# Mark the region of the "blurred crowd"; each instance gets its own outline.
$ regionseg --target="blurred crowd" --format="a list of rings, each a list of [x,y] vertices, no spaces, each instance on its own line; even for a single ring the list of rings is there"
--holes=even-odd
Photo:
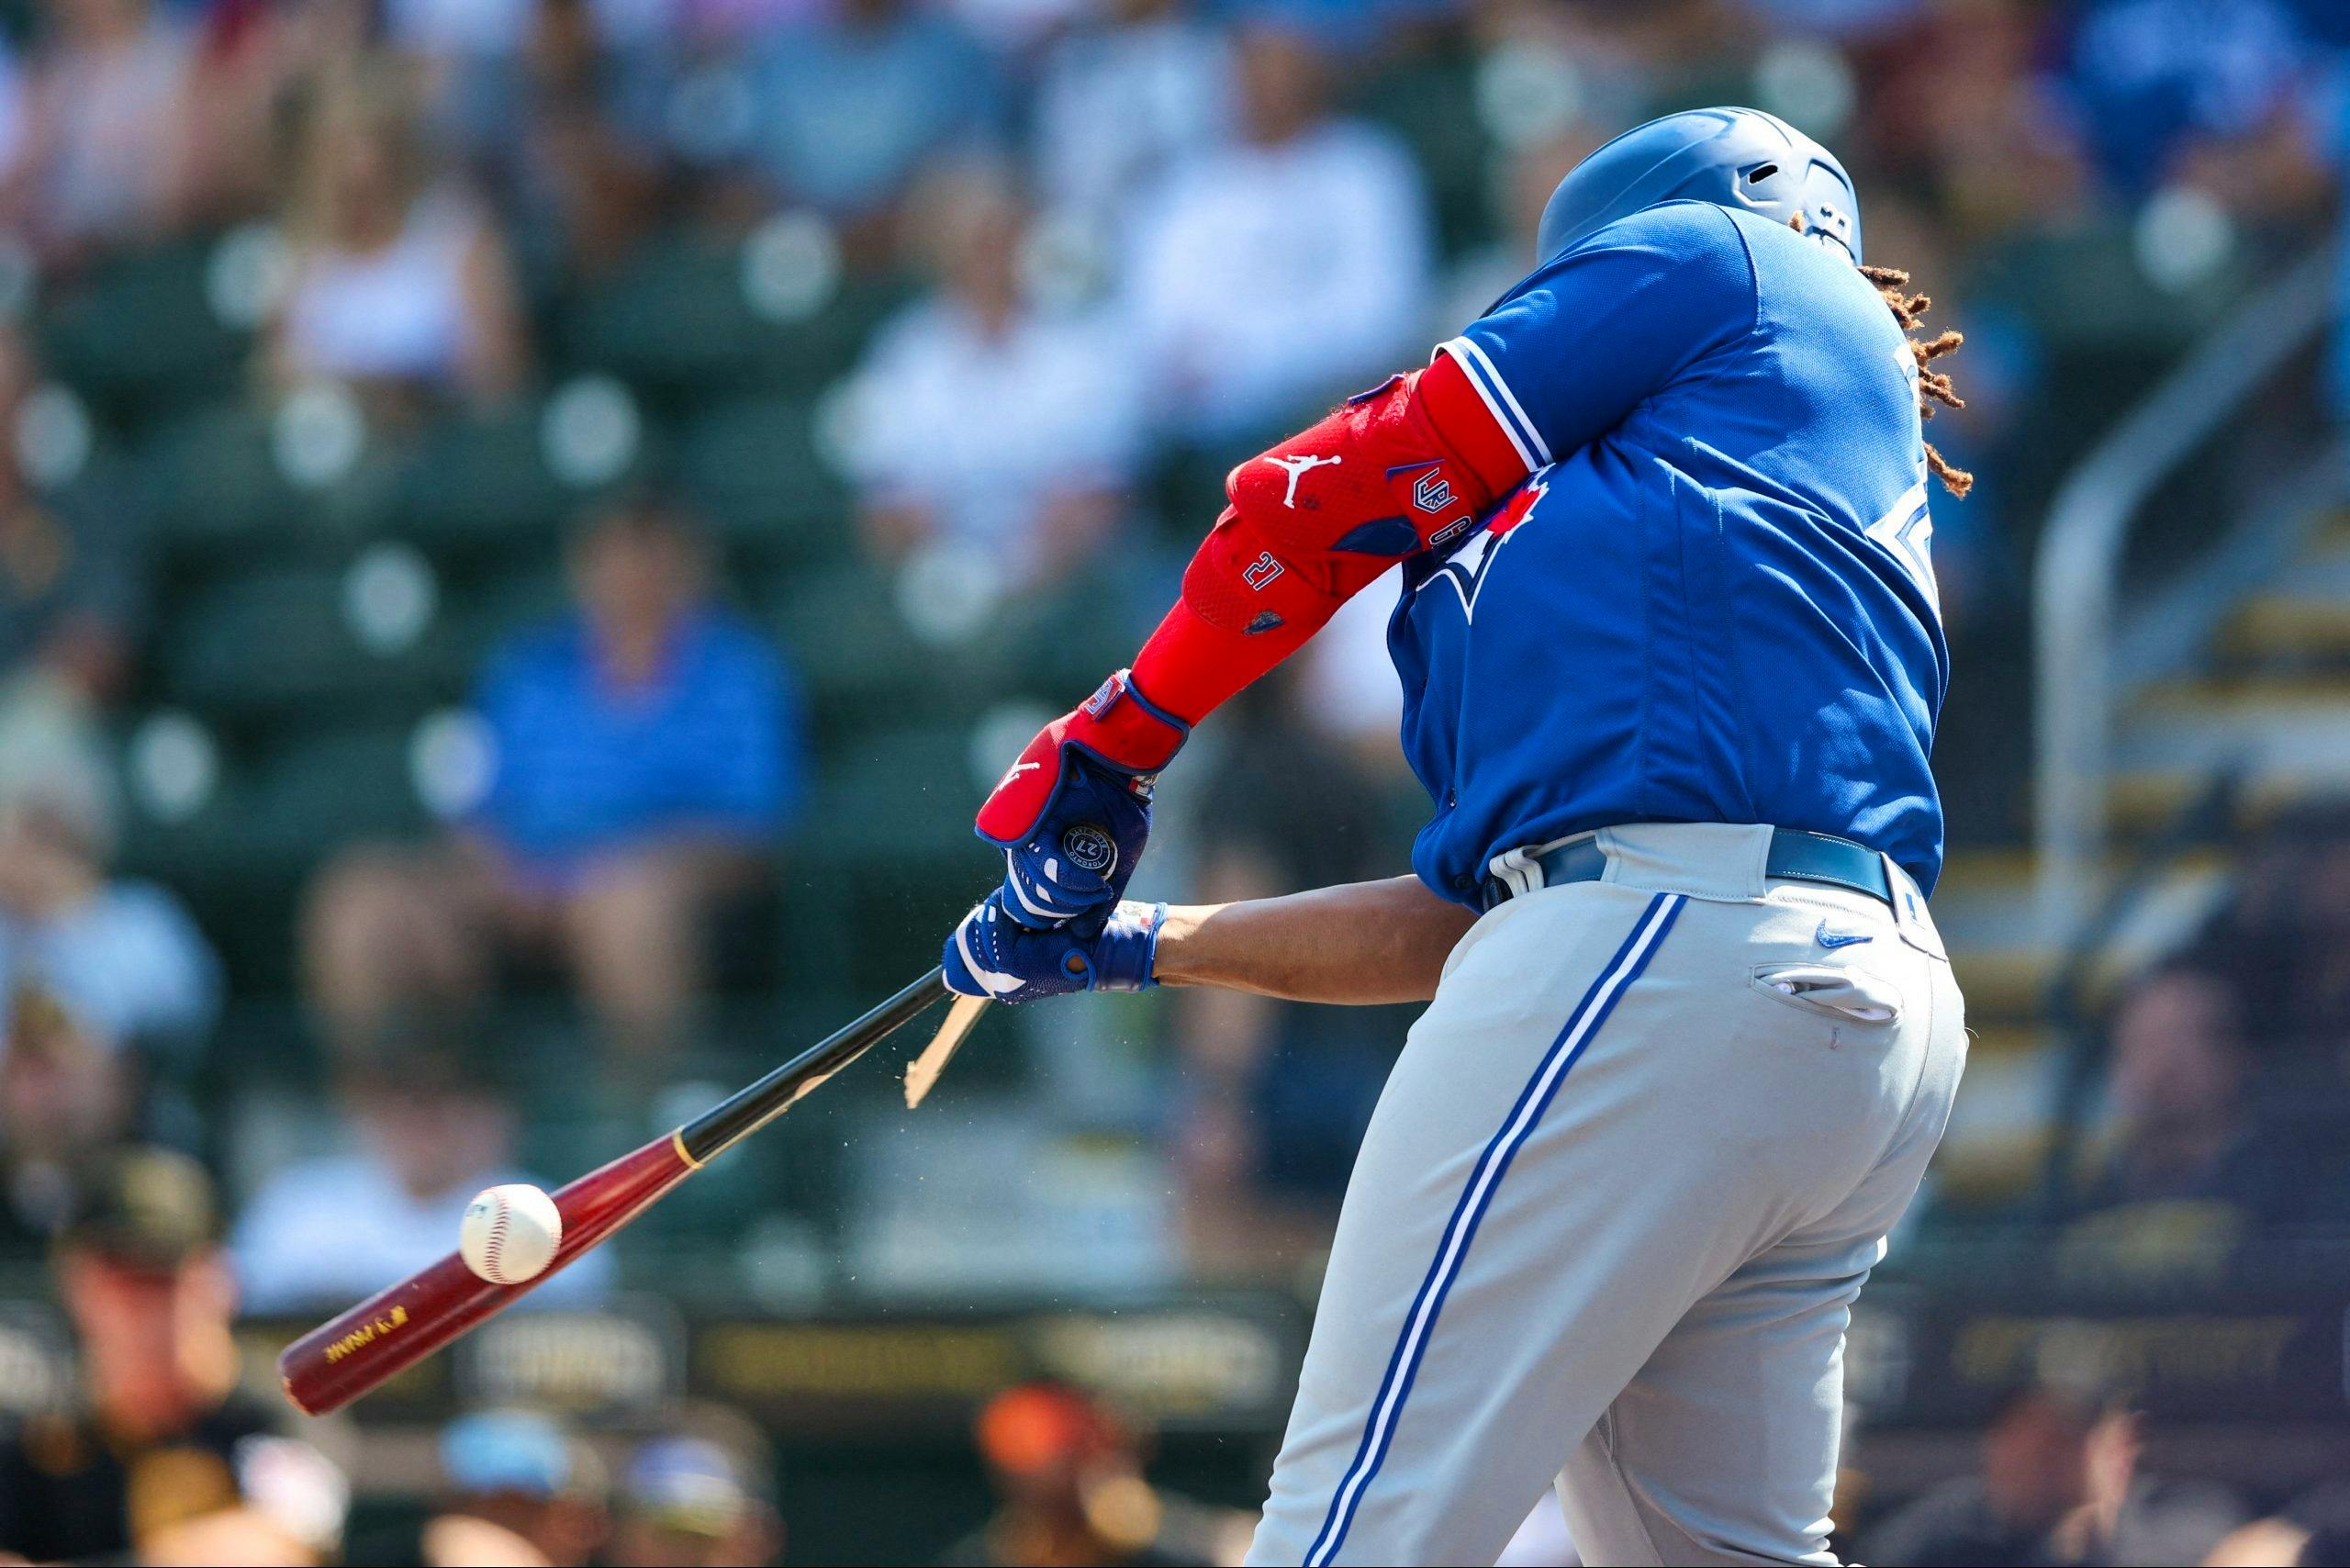
[[[2340,1130],[2350,1098],[2350,1056],[2343,1048],[2350,994],[2340,955],[2350,915],[2350,815],[2337,803],[2313,801],[2275,812],[2231,849],[2238,865],[2227,897],[2182,944],[2117,986],[2099,1033],[2107,1064],[2101,1113],[2055,1195],[2057,1210],[2082,1239],[2141,1260],[2240,1259],[2285,1239],[2350,1234],[2350,1142]]]
[[[288,1435],[277,1404],[244,1386],[233,1326],[240,1289],[220,1246],[211,1183],[193,1159],[169,1151],[139,1149],[97,1165],[54,1242],[57,1293],[72,1331],[83,1390],[77,1402],[27,1410],[0,1442],[0,1551],[9,1561],[302,1564],[333,1561],[502,1565],[745,1563],[771,1560],[782,1543],[772,1501],[773,1462],[758,1432],[725,1411],[680,1406],[666,1421],[628,1433],[617,1466],[548,1416],[523,1409],[487,1409],[453,1423],[439,1439],[435,1480],[420,1517],[352,1525],[346,1468],[311,1439]]]
[[[949,865],[968,805],[1030,724],[1121,661],[1167,599],[1231,463],[1449,335],[1526,270],[1539,207],[1561,174],[1617,129],[1693,102],[1753,102],[1836,146],[1867,196],[1870,260],[1908,269],[1969,340],[1938,444],[1984,482],[1937,517],[1936,565],[1964,678],[1940,756],[1960,843],[2020,831],[2022,574],[2049,489],[2087,442],[2255,281],[2334,223],[2350,101],[2350,20],[2326,0],[6,0],[0,12],[0,1255],[52,1272],[86,1338],[174,1279],[190,1319],[333,1306],[443,1251],[471,1191],[528,1175],[533,1130],[518,1074],[595,1081],[642,1119],[680,1077],[743,1078],[761,1052],[729,1008],[747,992],[853,1001],[836,924],[912,967],[953,910],[891,902],[869,884]],[[2110,1126],[2067,1195],[2067,1217],[2200,1213],[2225,1228],[2350,1226],[2350,1185],[2286,1113],[2334,1058],[2271,1042],[2339,1039],[2338,896],[2280,834],[2210,938],[2129,991],[2113,1025]],[[1103,1083],[1092,1038],[1024,1037],[1035,1111],[1070,1137],[1136,1141],[1175,1197],[1168,1273],[1285,1275],[1326,1225],[1403,1022],[1190,992],[1158,1002],[1134,1071]],[[1168,779],[1148,891],[1212,901],[1398,870],[1422,804],[1398,756],[1379,587],[1226,716]],[[544,1561],[672,1562],[661,1522],[734,1495],[729,1551],[771,1552],[778,1526],[737,1439],[681,1428],[602,1471],[524,1414],[494,1413],[448,1437],[451,1495],[520,1491],[538,1508],[458,1507],[433,1527],[520,1537]],[[192,1153],[228,1181],[221,1235],[111,1297],[84,1240],[125,1145]],[[1125,1444],[1041,1394],[981,1443]],[[234,1469],[252,1424],[207,1394],[173,1395],[170,1421]],[[65,1556],[86,1546],[25,1536],[0,1479],[0,1548]],[[151,1426],[110,1393],[97,1355],[88,1419]],[[614,1286],[608,1258],[547,1291],[589,1302]],[[559,1028],[512,1026],[514,997],[557,999]],[[275,1463],[316,1514],[323,1472]],[[1088,1035],[1133,1034],[1132,1013],[1080,1014]]]

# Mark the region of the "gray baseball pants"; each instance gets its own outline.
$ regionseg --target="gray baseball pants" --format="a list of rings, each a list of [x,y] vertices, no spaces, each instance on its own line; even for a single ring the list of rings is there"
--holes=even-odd
[[[1554,1481],[1574,1541],[1592,1563],[1833,1562],[1826,1542],[1841,1410],[1841,1350],[1851,1307],[1942,1134],[1964,1064],[1963,1002],[1922,898],[1889,861],[1898,911],[1868,895],[1763,877],[1770,829],[1692,823],[1601,830],[1606,878],[1523,893],[1483,916],[1460,943],[1383,1091],[1350,1180],[1292,1416],[1249,1563],[1491,1564],[1529,1507]]]

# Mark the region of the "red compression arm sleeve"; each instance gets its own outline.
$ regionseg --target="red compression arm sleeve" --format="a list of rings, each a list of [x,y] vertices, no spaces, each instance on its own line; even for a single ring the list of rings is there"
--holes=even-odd
[[[1350,400],[1315,426],[1233,470],[1225,485],[1229,504],[1186,571],[1182,593],[1132,664],[1133,686],[1158,706],[1192,723],[1296,651],[1349,598],[1407,555],[1460,535],[1528,469],[1457,362],[1441,353],[1429,366]]]

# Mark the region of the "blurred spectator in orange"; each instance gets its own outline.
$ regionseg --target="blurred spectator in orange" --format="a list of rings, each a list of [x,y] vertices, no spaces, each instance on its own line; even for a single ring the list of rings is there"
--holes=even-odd
[[[1068,1565],[1141,1563],[1210,1563],[1237,1561],[1253,1521],[1232,1510],[1213,1508],[1159,1491],[1144,1480],[1140,1445],[1133,1432],[1099,1402],[1065,1384],[1036,1383],[1008,1389],[983,1406],[975,1427],[976,1444],[1004,1505],[981,1530],[953,1548],[944,1561],[956,1563]]]
[[[1141,383],[1114,330],[1090,317],[1039,306],[1023,286],[1022,256],[1029,214],[1003,172],[992,164],[958,163],[924,181],[909,214],[935,291],[882,330],[856,375],[852,467],[860,487],[862,524],[868,543],[890,560],[935,543],[974,558],[1009,583],[1035,586],[1055,580],[1092,558],[1126,514],[1141,451]]]
[[[186,135],[195,56],[190,35],[151,0],[77,0],[44,7],[50,29],[29,61],[22,136],[11,204],[43,260],[52,265],[72,265],[99,250],[151,239],[178,224],[189,200],[190,147]]]
[[[138,1047],[166,1064],[187,1065],[204,1042],[220,1004],[221,979],[214,954],[176,897],[156,884],[108,876],[115,826],[114,783],[105,759],[84,749],[78,736],[38,734],[21,714],[0,727],[0,1005],[17,983],[32,983],[56,995],[108,1047]]]
[[[346,383],[395,408],[420,396],[493,399],[514,391],[526,371],[528,355],[509,263],[496,226],[464,192],[441,177],[419,124],[411,84],[398,65],[378,58],[328,74],[311,98],[286,225],[292,253],[290,278],[268,347],[269,368],[280,385],[322,380]]]
[[[986,52],[943,7],[909,0],[839,0],[817,14],[769,27],[753,44],[748,148],[754,168],[780,196],[845,218],[869,215],[894,204],[923,162],[950,147],[969,150],[993,133],[999,107],[996,72]]]
[[[495,763],[487,796],[454,841],[429,848],[364,848],[345,854],[319,881],[304,922],[309,991],[330,1038],[342,1051],[362,1051],[402,1007],[464,1004],[487,995],[501,956],[554,954],[565,965],[598,1023],[615,1044],[642,1059],[685,1043],[703,986],[703,928],[714,910],[763,880],[803,781],[804,745],[797,688],[766,638],[713,597],[706,546],[697,524],[665,501],[638,496],[590,518],[569,552],[575,612],[511,638],[491,659],[476,698]]]
[[[1175,434],[1197,443],[1247,442],[1256,434],[1425,354],[1418,338],[1429,305],[1431,224],[1420,177],[1407,152],[1385,132],[1330,113],[1332,62],[1315,35],[1284,22],[1253,21],[1237,37],[1238,140],[1194,157],[1140,198],[1126,263],[1136,338],[1145,371]]]
[[[0,1444],[0,1550],[43,1561],[318,1562],[339,1543],[349,1491],[340,1472],[308,1445],[277,1436],[283,1408],[241,1392],[239,1352],[230,1330],[237,1300],[229,1271],[215,1248],[216,1217],[210,1186],[200,1169],[182,1156],[146,1148],[108,1158],[89,1182],[55,1252],[58,1291],[74,1331],[85,1397],[78,1409],[31,1415]]]
[[[460,1216],[470,1197],[488,1186],[535,1180],[515,1165],[515,1114],[483,1067],[484,1047],[463,1050],[436,1039],[343,1069],[339,1087],[342,1114],[332,1153],[280,1167],[252,1194],[238,1221],[229,1246],[246,1306],[257,1314],[283,1313],[349,1302],[425,1267],[455,1249]],[[604,1295],[613,1278],[612,1256],[597,1249],[536,1288],[529,1301],[543,1305],[581,1305]]]
[[[724,1410],[703,1408],[638,1446],[621,1473],[617,1492],[617,1523],[607,1562],[614,1568],[748,1568],[778,1561],[784,1543],[783,1525],[770,1499],[773,1462],[762,1435],[745,1420]]]
[[[1135,196],[1181,162],[1222,142],[1232,133],[1233,68],[1228,39],[1183,0],[1108,0],[1086,24],[1054,44],[1044,61],[1037,87],[1032,139],[1039,189],[1053,216],[1080,222],[1097,241],[1116,236],[1131,217]]]
[[[2289,1226],[2341,1217],[2340,1182],[2318,1148],[2288,1125],[2271,1125],[2257,1114],[2255,1061],[2244,1034],[2241,1002],[2225,975],[2199,960],[2175,960],[2139,980],[2124,996],[2112,1024],[2109,1092],[2116,1130],[2112,1154],[2082,1197],[2084,1209],[2109,1211],[2100,1226],[2162,1215],[2173,1232],[2206,1228],[2214,1244],[2226,1242],[2244,1226]]]

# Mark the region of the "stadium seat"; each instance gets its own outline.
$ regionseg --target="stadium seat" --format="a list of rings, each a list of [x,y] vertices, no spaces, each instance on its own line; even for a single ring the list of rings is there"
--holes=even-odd
[[[314,556],[346,551],[352,543],[381,534],[398,498],[398,454],[364,433],[349,468],[330,482],[308,487],[297,484],[284,466],[289,446],[271,413],[241,402],[222,402],[188,412],[155,429],[138,454],[151,495],[153,538],[166,557],[190,563],[249,564],[258,550]]]
[[[141,454],[152,490],[156,538],[169,552],[199,554],[249,552],[256,541],[296,532],[308,504],[275,465],[265,421],[241,404],[224,404],[190,412],[156,431]]]
[[[354,703],[385,711],[411,712],[460,692],[488,635],[492,611],[458,616],[437,605],[424,608],[415,632],[386,645],[368,646],[354,629],[349,596],[349,568],[340,566],[289,564],[258,567],[185,594],[166,623],[158,642],[161,696],[231,722],[282,720],[330,710],[347,714]],[[504,618],[504,600],[498,600],[496,618]]]
[[[1408,146],[1427,181],[1441,251],[1458,256],[1493,236],[1493,142],[1478,109],[1477,57],[1465,47],[1444,47],[1400,55],[1363,77],[1349,95],[1353,110],[1393,131]]]
[[[215,242],[207,236],[107,256],[39,303],[34,334],[49,371],[84,394],[107,420],[128,427],[235,387],[250,353],[251,338],[221,322],[207,290]]]
[[[959,674],[951,661],[914,641],[900,613],[888,574],[861,561],[833,567],[787,573],[777,586],[773,604],[776,622],[789,657],[806,683],[820,732],[828,734],[870,723],[874,715],[898,723],[923,714],[943,715],[957,711]]]
[[[267,759],[260,774],[262,803],[288,846],[304,854],[314,854],[319,846],[342,844],[361,835],[406,834],[422,828],[421,808],[412,787],[408,765],[409,728],[403,724],[324,732],[295,737]]]
[[[505,638],[562,613],[570,602],[553,550],[536,550],[502,559],[496,574],[462,578],[448,585],[436,633],[445,637],[467,683],[480,665]]]
[[[710,386],[737,386],[751,378],[764,324],[751,312],[741,288],[739,247],[713,237],[679,232],[650,239],[625,264],[575,302],[565,322],[568,356],[581,368],[613,372],[658,399],[678,400]]]
[[[708,409],[687,422],[679,441],[676,476],[681,489],[716,528],[732,552],[755,559],[815,559],[841,554],[851,527],[849,497],[836,476],[815,451],[813,409],[804,402],[776,398],[747,398]]]
[[[405,463],[393,520],[395,532],[420,542],[434,554],[509,550],[515,543],[554,538],[577,499],[549,473],[544,457],[539,409],[526,405],[484,415],[455,414],[438,421],[420,435]]]
[[[832,745],[803,819],[822,824],[822,834],[802,836],[784,874],[787,974],[824,977],[857,994],[880,994],[903,983],[955,920],[1001,871],[1000,859],[972,834],[970,819],[979,793],[970,773],[968,724],[949,722],[869,732]]]
[[[367,656],[352,637],[342,614],[341,573],[322,567],[289,566],[260,568],[189,596],[171,618],[162,635],[159,650],[164,696],[208,713],[239,713],[320,700],[350,688]]]
[[[135,815],[126,846],[144,873],[163,878],[196,902],[200,918],[207,903],[225,901],[242,910],[285,902],[322,856],[356,840],[410,834],[423,828],[425,818],[410,780],[408,724],[386,723],[281,729],[276,737],[224,755],[219,786],[201,810],[185,820],[162,823]]]
[[[571,368],[616,374],[655,402],[675,410],[716,396],[756,389],[810,395],[848,369],[875,323],[903,297],[894,279],[849,279],[823,309],[798,320],[778,320],[755,309],[745,287],[744,245],[716,235],[677,230],[649,240],[616,273],[584,291],[563,313],[560,351]]]

